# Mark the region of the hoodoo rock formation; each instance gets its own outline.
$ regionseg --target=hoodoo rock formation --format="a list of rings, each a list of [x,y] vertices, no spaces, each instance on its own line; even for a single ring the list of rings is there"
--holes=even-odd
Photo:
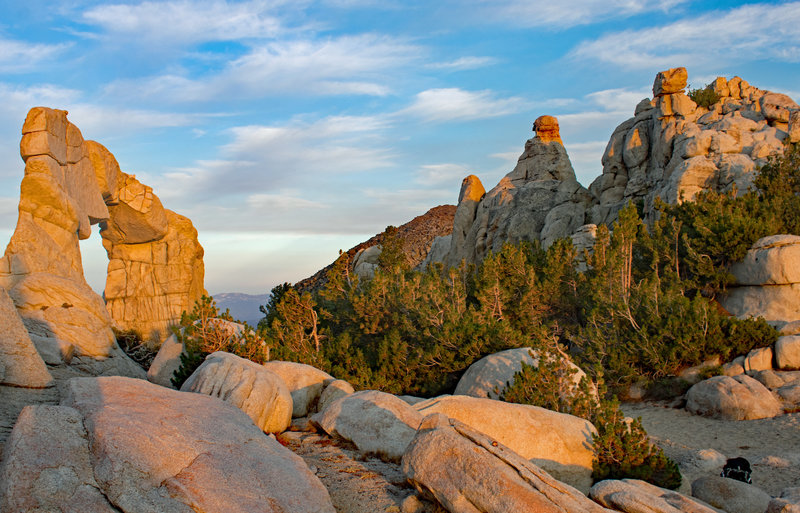
[[[136,328],[150,336],[178,318],[203,292],[202,249],[197,242],[196,232],[187,219],[165,210],[151,189],[121,171],[112,154],[100,144],[84,140],[79,129],[67,120],[67,111],[37,107],[30,110],[23,126],[20,150],[26,167],[21,186],[18,223],[0,265],[0,285],[7,290],[38,351],[48,363],[57,363],[73,355],[103,358],[119,353],[111,327]],[[111,259],[107,286],[108,306],[89,286],[84,278],[79,241],[89,237],[92,224],[102,223],[104,244]]]
[[[653,84],[654,99],[643,99],[636,107],[634,116],[618,126],[613,133],[602,158],[603,172],[587,190],[578,183],[560,137],[557,119],[551,116],[540,116],[534,124],[535,138],[528,140],[515,168],[485,195],[477,177],[471,176],[463,182],[451,237],[437,238],[427,261],[441,261],[452,266],[461,262],[478,263],[491,251],[498,251],[503,243],[540,240],[545,247],[560,237],[574,237],[585,248],[596,224],[613,222],[621,208],[631,201],[643,203],[645,216],[653,215],[656,198],[668,203],[691,200],[701,191],[727,192],[733,190],[742,193],[751,185],[758,168],[783,152],[784,140],[800,141],[800,107],[788,96],[758,89],[738,77],[728,80],[720,76],[709,87],[718,99],[706,107],[698,105],[685,93],[687,74],[685,67],[659,72]]]

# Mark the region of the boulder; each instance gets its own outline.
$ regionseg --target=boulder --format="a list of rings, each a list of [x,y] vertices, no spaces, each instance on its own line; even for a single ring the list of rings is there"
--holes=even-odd
[[[607,510],[588,499],[579,491],[554,479],[547,473],[496,440],[458,421],[439,414],[431,414],[425,418],[402,460],[402,468],[408,480],[421,492],[430,493],[449,511],[454,513],[507,512],[533,511],[543,513],[568,511],[572,513],[595,512],[599,513]]]
[[[733,265],[731,271],[736,279],[736,283],[721,300],[723,307],[737,317],[763,317],[768,321],[783,324],[800,318],[800,273],[796,264],[800,256],[800,237],[792,235],[775,235],[760,239],[749,249],[743,261]]]
[[[645,511],[649,513],[717,513],[717,510],[711,508],[704,504],[676,492],[658,487],[644,481],[632,479],[624,479],[622,480],[606,480],[596,483],[591,489],[589,497],[600,504],[608,508],[629,513],[639,513]]]
[[[317,403],[317,412],[322,412],[331,404],[335,401],[341,398],[354,393],[355,391],[351,384],[343,380],[334,380],[327,385],[322,392]]]
[[[263,432],[278,433],[285,431],[291,423],[292,399],[289,391],[280,376],[258,364],[229,353],[219,351],[210,354],[200,366],[181,386],[181,391],[203,394],[218,398],[235,406],[245,412]]]
[[[752,349],[745,358],[744,365],[745,372],[754,372],[772,369],[773,351],[771,347]]]
[[[778,369],[800,369],[800,336],[796,335],[779,337],[775,344],[775,360]]]
[[[5,290],[0,286],[0,384],[31,388],[46,388],[54,385],[53,379],[31,340],[27,331],[20,318],[12,301]]]
[[[311,418],[313,424],[330,435],[341,437],[354,443],[362,453],[379,455],[390,460],[399,461],[415,434],[423,416],[405,402],[393,395],[377,391],[360,391],[333,401],[322,411]]]
[[[523,363],[538,368],[539,361],[538,352],[528,347],[502,351],[485,357],[472,364],[463,375],[457,384],[454,394],[493,399],[498,399],[508,385],[513,384],[515,374],[521,371]],[[576,387],[586,374],[571,361],[566,361],[570,368],[576,371],[572,376],[572,381]]]
[[[794,487],[783,490],[779,498],[773,498],[770,502],[768,507],[766,513],[800,513],[800,487]]]
[[[306,364],[280,361],[269,361],[264,363],[263,367],[280,376],[286,385],[291,395],[293,404],[292,417],[303,417],[312,411],[321,394],[326,383],[335,379],[327,373]]]
[[[685,67],[678,67],[659,72],[654,79],[653,92],[654,97],[683,92],[687,85],[688,74]]]
[[[692,484],[692,495],[715,507],[719,508],[729,513],[764,513],[772,499],[770,495],[757,487],[737,480],[718,476],[710,476],[697,479]]]
[[[533,130],[536,134],[536,137],[543,142],[547,143],[555,141],[563,145],[560,135],[559,125],[557,120],[554,116],[544,115],[539,117],[534,121]]]
[[[203,395],[182,393],[136,379],[110,378],[77,378],[69,381],[61,406],[32,406],[24,410],[6,445],[0,465],[0,507],[3,511],[147,512],[160,511],[253,512],[335,512],[326,489],[300,458],[257,429],[246,415],[229,404]]]
[[[693,414],[727,420],[748,420],[774,417],[783,413],[780,403],[775,398],[766,387],[754,379],[743,374],[731,377],[727,376],[716,376],[700,382],[690,388],[686,396],[686,409]]]
[[[171,388],[175,388],[171,381],[175,373],[181,365],[180,356],[185,353],[185,349],[182,343],[178,339],[176,335],[172,333],[162,344],[147,372],[147,379],[151,382],[163,386]]]
[[[461,396],[442,396],[415,404],[414,408],[423,416],[435,413],[441,413],[491,437],[545,470],[557,479],[584,491],[588,491],[592,483],[592,462],[594,455],[592,436],[597,431],[589,421],[571,415],[559,413],[534,406],[508,403],[494,400]]]
[[[778,93],[768,92],[760,98],[761,111],[769,122],[775,122],[788,123],[790,119],[790,112],[800,110],[800,106],[796,103],[787,95]]]

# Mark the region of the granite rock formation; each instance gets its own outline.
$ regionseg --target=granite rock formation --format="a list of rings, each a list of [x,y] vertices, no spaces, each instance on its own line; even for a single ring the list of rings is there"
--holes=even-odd
[[[58,363],[72,355],[102,358],[120,355],[111,327],[140,329],[147,335],[151,334],[150,324],[161,329],[168,320],[175,320],[203,291],[202,251],[189,221],[164,209],[150,188],[122,172],[112,154],[100,144],[84,140],[79,129],[67,120],[67,111],[37,107],[30,110],[23,125],[20,152],[26,166],[22,182],[17,226],[0,263],[0,285],[7,290],[38,351],[48,363]],[[92,224],[102,223],[105,243],[110,257],[108,291],[113,298],[108,310],[104,300],[90,288],[83,275],[79,241],[89,237]]]
[[[571,237],[582,247],[591,246],[596,225],[613,223],[620,209],[630,202],[643,202],[645,217],[652,217],[657,197],[668,204],[692,199],[701,191],[744,192],[752,185],[757,169],[772,157],[782,155],[785,141],[800,140],[800,107],[788,96],[758,89],[737,76],[729,80],[719,76],[710,86],[719,99],[708,107],[698,106],[686,93],[687,73],[685,68],[675,68],[658,73],[653,85],[654,99],[644,99],[636,107],[634,115],[614,130],[602,158],[602,174],[586,189],[578,183],[560,137],[557,120],[551,116],[541,116],[534,124],[535,138],[528,140],[515,168],[486,194],[477,177],[469,176],[462,185],[451,238],[437,238],[426,262],[438,261],[450,266],[480,262],[489,251],[498,252],[504,242],[539,241],[546,247],[559,237]]]

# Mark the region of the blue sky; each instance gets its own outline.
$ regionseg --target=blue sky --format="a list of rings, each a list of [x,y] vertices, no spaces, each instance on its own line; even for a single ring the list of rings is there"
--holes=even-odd
[[[632,114],[637,101],[650,96],[653,78],[659,70],[686,65],[691,86],[700,87],[717,76],[740,76],[757,87],[783,92],[800,100],[800,2],[762,2],[666,0],[449,0],[437,1],[307,0],[123,2],[0,0],[0,239],[7,241],[13,230],[23,165],[18,153],[20,129],[28,108],[39,105],[65,109],[86,138],[100,141],[114,153],[124,171],[153,187],[166,207],[192,218],[206,252],[206,286],[210,293],[233,291],[264,294],[277,283],[302,279],[333,260],[337,254],[393,224],[400,225],[433,206],[456,201],[462,177],[477,174],[488,189],[513,167],[538,115],[558,115],[564,142],[580,181],[587,186],[601,172],[600,157],[613,128]],[[97,234],[82,244],[87,279],[95,289],[102,290],[107,262]]]

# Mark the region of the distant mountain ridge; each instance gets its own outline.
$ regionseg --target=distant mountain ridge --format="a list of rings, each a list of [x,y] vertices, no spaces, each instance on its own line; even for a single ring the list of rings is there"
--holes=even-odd
[[[235,319],[246,322],[254,327],[263,316],[258,307],[267,303],[270,294],[253,295],[242,293],[230,292],[228,293],[219,293],[212,296],[221,312],[228,308],[231,314]]]

